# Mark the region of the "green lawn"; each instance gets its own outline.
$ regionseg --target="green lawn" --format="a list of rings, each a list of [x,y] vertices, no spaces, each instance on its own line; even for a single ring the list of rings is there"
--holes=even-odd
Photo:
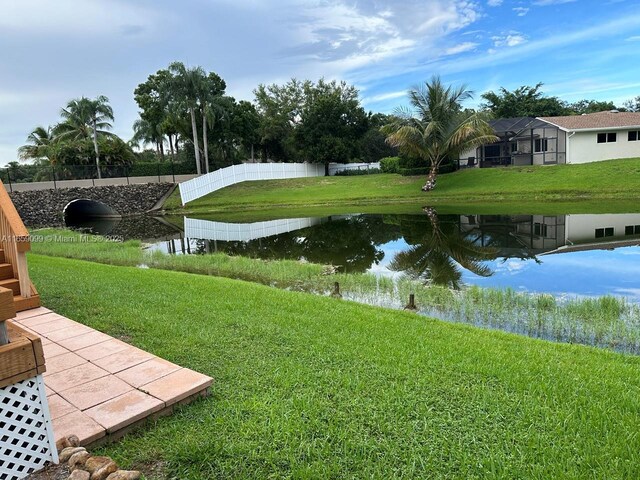
[[[640,359],[585,347],[556,344],[341,301],[232,280],[175,272],[112,266],[67,259],[29,255],[31,274],[47,307],[130,342],[167,359],[215,377],[212,397],[197,403],[103,450],[125,466],[144,468],[157,465],[166,478],[193,479],[232,478],[594,478],[620,479],[640,477],[640,440],[637,425],[640,408]]]
[[[419,190],[425,178],[384,174],[361,176],[304,178],[299,179],[247,182],[229,187],[192,202],[182,209],[177,191],[167,201],[164,208],[170,213],[203,213],[282,208],[377,206],[386,204],[443,205],[465,208],[498,204],[511,211],[510,205],[525,205],[529,208],[542,204],[544,209],[559,202],[590,202],[594,205],[604,200],[614,203],[621,201],[630,205],[640,199],[640,159],[627,159],[576,165],[498,168],[492,169],[470,169],[440,176],[437,187],[433,192],[425,193]]]

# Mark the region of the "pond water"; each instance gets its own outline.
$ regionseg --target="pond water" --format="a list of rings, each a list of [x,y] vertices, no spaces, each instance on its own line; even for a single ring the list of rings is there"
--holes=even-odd
[[[439,215],[433,210],[427,209],[421,214],[347,215],[275,220],[251,223],[234,223],[184,217],[182,230],[169,223],[147,219],[130,227],[125,220],[93,226],[97,234],[122,234],[128,238],[139,238],[153,244],[151,248],[177,254],[203,254],[218,252],[264,259],[293,259],[337,266],[343,272],[369,272],[385,276],[409,275],[435,284],[456,288],[466,285],[490,287],[510,287],[518,291],[548,293],[558,297],[616,295],[640,304],[640,214],[498,215]]]

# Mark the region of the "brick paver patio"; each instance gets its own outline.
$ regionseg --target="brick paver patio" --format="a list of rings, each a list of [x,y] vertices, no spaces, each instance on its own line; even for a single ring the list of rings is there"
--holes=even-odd
[[[46,309],[41,307],[18,313],[15,321],[41,337],[46,361],[46,372],[44,378],[56,440],[71,434],[78,435],[83,446],[108,437],[115,438],[129,427],[149,417],[169,413],[175,405],[207,393],[212,381],[210,377],[176,365]]]

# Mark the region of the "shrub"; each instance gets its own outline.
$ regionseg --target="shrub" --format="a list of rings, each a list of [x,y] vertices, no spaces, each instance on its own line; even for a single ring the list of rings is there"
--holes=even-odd
[[[368,169],[350,169],[337,172],[334,176],[355,176],[360,175],[375,174],[382,173],[381,169],[373,168]]]
[[[399,173],[400,167],[400,157],[385,157],[380,160],[380,166],[381,166],[380,170],[384,173]]]

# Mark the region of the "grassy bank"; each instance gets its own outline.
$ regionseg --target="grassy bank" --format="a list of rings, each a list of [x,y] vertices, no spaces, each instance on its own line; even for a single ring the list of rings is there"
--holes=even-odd
[[[220,253],[203,255],[170,255],[159,252],[146,252],[138,240],[121,243],[104,241],[102,237],[81,234],[66,230],[41,230],[34,232],[32,248],[36,254],[85,260],[120,266],[137,266],[243,280],[284,289],[327,295],[333,290],[334,282],[339,282],[344,298],[362,303],[400,310],[406,305],[410,293],[415,294],[420,313],[450,321],[509,331],[532,337],[610,348],[625,352],[640,354],[640,306],[612,297],[593,299],[584,298],[559,301],[549,295],[517,293],[509,289],[504,290],[469,288],[456,292],[440,287],[428,286],[408,278],[393,280],[368,274],[337,274],[331,266],[288,260],[262,260]]]
[[[631,200],[640,200],[640,159],[627,159],[576,165],[541,166],[486,169],[468,169],[440,176],[437,188],[432,192],[424,193],[419,190],[425,179],[390,174],[344,177],[322,177],[269,181],[247,182],[229,187],[192,202],[182,209],[177,191],[169,198],[164,208],[168,212],[204,213],[245,210],[288,208],[378,206],[386,204],[445,205],[449,207],[464,208],[485,204],[497,204],[513,213],[521,213],[519,205],[535,206],[545,202],[574,202],[607,200],[614,204],[619,201],[631,204]],[[516,208],[509,209],[508,203],[514,204]]]
[[[81,261],[30,255],[30,270],[47,307],[113,335],[125,336],[138,347],[216,378],[211,397],[154,423],[153,427],[104,450],[122,464],[131,467],[159,466],[164,477],[186,479],[243,478],[635,478],[640,476],[640,441],[635,427],[640,406],[640,359],[585,347],[555,344],[502,333],[449,324],[410,314],[230,280],[173,272],[101,265]]]

